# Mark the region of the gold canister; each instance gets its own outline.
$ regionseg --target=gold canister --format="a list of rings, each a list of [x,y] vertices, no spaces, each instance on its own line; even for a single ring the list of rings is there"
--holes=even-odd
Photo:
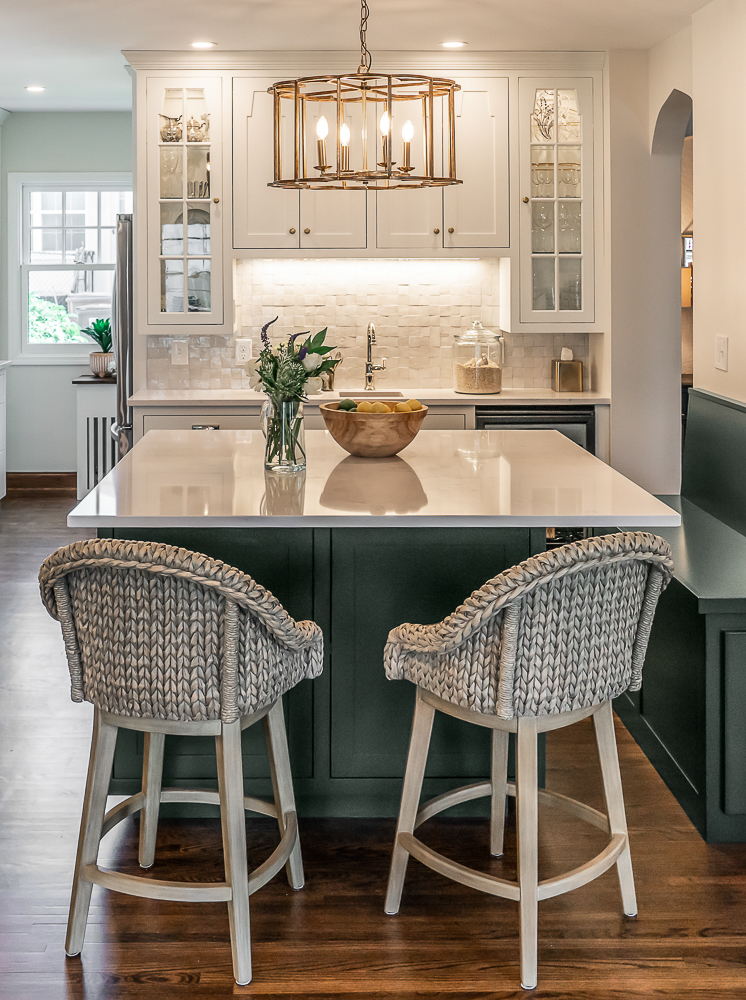
[[[553,391],[562,392],[583,392],[583,361],[575,360],[565,361],[554,358],[551,363],[551,387]]]

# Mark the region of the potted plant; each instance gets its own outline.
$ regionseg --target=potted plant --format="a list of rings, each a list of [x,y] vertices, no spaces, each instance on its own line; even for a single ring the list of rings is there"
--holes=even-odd
[[[104,377],[108,374],[109,366],[114,362],[114,355],[111,350],[112,346],[112,339],[110,318],[104,319],[95,319],[90,326],[81,331],[99,345],[100,351],[91,352],[89,358],[90,367],[93,374],[100,377]]]

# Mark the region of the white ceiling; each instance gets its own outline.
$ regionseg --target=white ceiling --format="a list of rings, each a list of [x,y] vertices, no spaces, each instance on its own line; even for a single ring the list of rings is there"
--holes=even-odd
[[[359,0],[63,0],[0,0],[0,107],[9,110],[129,110],[132,90],[120,49],[189,49],[192,40],[211,40],[222,48],[255,50],[356,49],[358,44]],[[375,50],[440,50],[441,41],[455,38],[469,42],[469,50],[601,50],[609,48],[649,48],[688,24],[692,13],[707,4],[708,0],[369,0],[371,11],[367,41],[375,57]],[[35,83],[47,88],[42,95],[29,95],[24,88]]]

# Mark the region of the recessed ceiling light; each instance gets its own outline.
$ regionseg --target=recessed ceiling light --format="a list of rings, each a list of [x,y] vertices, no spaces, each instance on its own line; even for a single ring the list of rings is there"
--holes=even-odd
[[[192,47],[199,49],[208,49],[213,47],[218,43],[207,41],[198,41],[191,43]]]
[[[442,43],[441,42],[442,47],[449,48],[455,48],[453,49],[464,47],[467,43],[460,41],[447,41]]]
[[[25,88],[27,92],[34,93],[39,93],[45,91],[46,88],[39,86],[28,86]]]

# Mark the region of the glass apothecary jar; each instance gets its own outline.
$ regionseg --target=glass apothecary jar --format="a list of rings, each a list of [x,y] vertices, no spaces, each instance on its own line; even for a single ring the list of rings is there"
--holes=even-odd
[[[502,386],[502,369],[504,362],[504,339],[501,333],[484,329],[480,321],[475,321],[470,329],[455,335],[453,378],[453,387],[456,392],[468,394],[499,394]]]

